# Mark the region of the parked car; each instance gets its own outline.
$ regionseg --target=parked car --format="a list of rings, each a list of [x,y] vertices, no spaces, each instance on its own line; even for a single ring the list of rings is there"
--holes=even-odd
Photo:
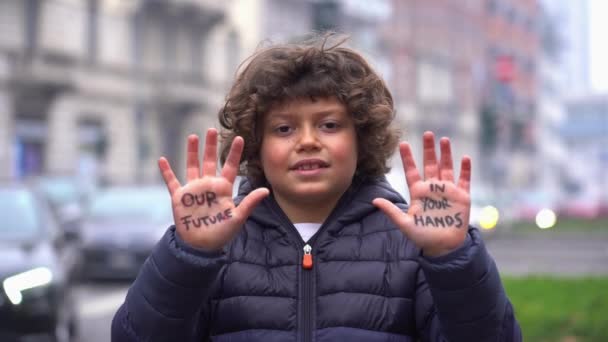
[[[69,341],[75,338],[77,329],[77,315],[72,289],[72,278],[75,262],[75,251],[66,243],[64,234],[58,227],[54,216],[45,200],[24,186],[17,185],[1,184],[0,192],[0,341],[15,341],[24,337],[44,337],[53,341]]]
[[[173,222],[170,197],[165,185],[141,187],[113,187],[100,190],[91,200],[83,221],[82,230],[82,256],[81,275],[85,278],[134,278],[154,246]]]
[[[47,175],[37,177],[30,180],[35,189],[49,201],[51,208],[55,213],[61,227],[66,233],[67,240],[76,241],[80,238],[80,226],[84,208],[86,203],[94,190],[94,184],[82,182],[75,177],[67,176],[51,176]]]

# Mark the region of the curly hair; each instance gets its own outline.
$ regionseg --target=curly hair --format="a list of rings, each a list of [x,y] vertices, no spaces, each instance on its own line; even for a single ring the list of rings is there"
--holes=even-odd
[[[357,139],[358,155],[355,177],[378,177],[389,171],[388,160],[395,151],[399,137],[399,133],[394,123],[395,112],[392,96],[385,83],[360,54],[344,45],[348,37],[339,37],[336,42],[329,46],[330,42],[336,38],[337,34],[325,34],[300,43],[290,43],[273,45],[260,50],[243,62],[244,68],[238,74],[235,81],[227,95],[225,103],[219,112],[219,120],[222,127],[220,152],[222,165],[225,161],[232,141],[237,136],[243,137],[245,145],[241,160],[240,174],[247,176],[254,186],[267,185],[260,159],[260,148],[262,141],[262,121],[264,116],[273,106],[297,99],[306,98],[336,98],[346,107],[354,122]]]

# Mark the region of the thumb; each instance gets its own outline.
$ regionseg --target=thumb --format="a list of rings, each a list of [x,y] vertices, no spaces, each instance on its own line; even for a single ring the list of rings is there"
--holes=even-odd
[[[237,213],[237,217],[239,217],[243,221],[247,219],[253,210],[265,197],[269,195],[269,190],[266,188],[258,188],[247,195],[243,199],[239,205],[234,209]]]
[[[411,216],[405,213],[401,209],[391,202],[385,199],[381,198],[377,198],[372,201],[372,204],[385,213],[400,229],[404,233],[409,237],[413,232],[415,225],[413,224]]]

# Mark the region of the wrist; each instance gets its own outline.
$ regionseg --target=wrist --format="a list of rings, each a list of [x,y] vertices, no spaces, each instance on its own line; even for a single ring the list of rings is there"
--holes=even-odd
[[[444,291],[450,291],[458,289],[471,288],[483,278],[490,270],[494,264],[485,249],[480,233],[474,229],[471,229],[466,240],[460,248],[446,255],[439,257],[426,257],[421,255],[418,260],[431,287]]]
[[[194,243],[188,241],[181,236],[178,229],[174,229],[175,242],[177,246],[183,250],[193,254],[199,254],[202,256],[212,256],[216,255],[221,254],[223,248],[213,248],[205,246],[200,246]]]
[[[448,254],[458,248],[452,249],[434,248],[430,247],[422,249],[422,255],[425,257],[430,257],[434,258],[443,256]]]
[[[441,246],[442,247],[436,246],[431,246],[420,249],[422,250],[422,256],[426,257],[435,258],[441,257],[445,255],[449,254],[463,247],[464,245],[467,240],[465,235],[465,238],[459,243],[452,248],[448,248]]]

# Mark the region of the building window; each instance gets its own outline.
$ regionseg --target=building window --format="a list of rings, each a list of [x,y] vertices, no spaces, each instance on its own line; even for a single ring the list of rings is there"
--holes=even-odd
[[[237,34],[233,31],[228,33],[226,45],[226,55],[227,79],[231,79],[237,68],[240,62],[240,51],[239,40]]]
[[[417,71],[417,88],[418,100],[424,103],[447,103],[451,101],[453,97],[453,93],[452,76],[449,69],[446,65],[424,61],[418,62]]]
[[[318,31],[335,30],[339,27],[338,19],[339,17],[339,5],[337,1],[331,0],[326,0],[324,1],[313,2],[313,29]]]
[[[146,11],[144,18],[144,23],[142,28],[143,32],[142,37],[142,49],[141,61],[146,69],[156,72],[160,71],[165,60],[165,50],[164,41],[165,36],[164,23],[162,19],[162,15],[157,11]]]
[[[178,20],[169,16],[165,16],[160,18],[159,23],[162,28],[162,38],[164,42],[165,49],[162,50],[164,51],[163,58],[163,66],[166,71],[178,69],[179,62],[177,57],[179,49],[178,39],[179,39],[179,26]]]
[[[507,22],[513,25],[517,25],[518,18],[518,14],[516,9],[514,7],[510,6],[506,9],[505,13],[505,17]]]
[[[197,27],[187,30],[190,37],[190,63],[189,68],[194,74],[198,76],[202,75],[202,71],[201,67],[203,64],[203,53],[204,55],[203,39],[206,35],[202,30]]]
[[[132,26],[132,37],[131,41],[132,45],[132,61],[134,66],[137,67],[139,66],[139,61],[141,60],[143,52],[142,42],[143,34],[143,15],[140,9],[133,15]]]
[[[30,57],[34,55],[36,51],[38,43],[38,34],[40,19],[39,21],[40,11],[40,0],[25,0],[23,3],[25,7],[25,22],[24,20],[25,28],[25,49],[26,49],[25,53]]]
[[[499,5],[498,0],[487,0],[486,5],[487,12],[491,14],[497,14],[499,10]]]
[[[99,30],[98,26],[99,20],[99,7],[98,0],[88,0],[87,5],[87,26],[86,43],[86,57],[88,62],[92,64],[96,63],[97,59],[98,52]]]

